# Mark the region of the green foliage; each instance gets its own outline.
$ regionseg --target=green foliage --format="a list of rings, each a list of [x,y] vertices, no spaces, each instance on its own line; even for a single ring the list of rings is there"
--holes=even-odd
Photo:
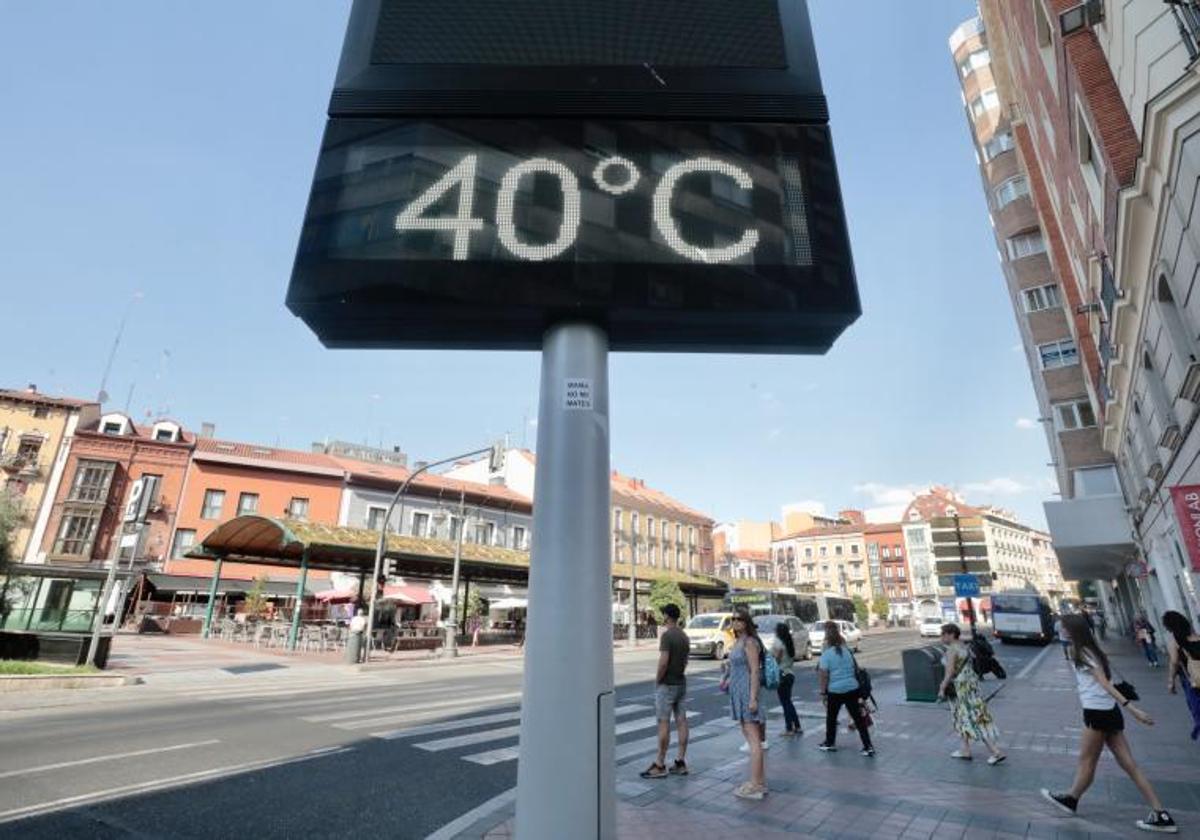
[[[247,593],[244,602],[245,614],[250,618],[257,618],[265,611],[268,600],[264,593],[267,581],[266,575],[260,575],[254,582],[252,587]]]
[[[650,608],[653,612],[656,620],[661,623],[665,620],[661,610],[668,604],[675,604],[681,611],[681,623],[686,621],[688,616],[686,599],[677,583],[669,580],[657,580],[652,583],[648,599]]]
[[[869,610],[867,602],[861,596],[856,594],[852,598],[854,608],[857,622],[861,624],[867,621],[869,614]]]
[[[464,618],[481,617],[485,615],[487,611],[482,598],[477,589],[471,589],[467,595],[464,612],[463,611]]]
[[[13,543],[15,535],[23,517],[23,512],[18,500],[9,492],[0,489],[0,574],[9,564],[17,561],[13,549]]]
[[[872,609],[875,615],[884,620],[889,614],[890,603],[886,596],[881,595],[877,595],[872,602]]]
[[[0,676],[19,675],[70,675],[100,673],[94,666],[68,666],[32,661],[0,660]]]

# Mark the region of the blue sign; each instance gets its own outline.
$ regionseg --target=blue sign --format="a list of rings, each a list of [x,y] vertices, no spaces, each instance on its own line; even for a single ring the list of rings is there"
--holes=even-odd
[[[978,577],[972,574],[958,574],[954,576],[954,583],[955,593],[957,597],[978,597],[980,594],[980,587]]]

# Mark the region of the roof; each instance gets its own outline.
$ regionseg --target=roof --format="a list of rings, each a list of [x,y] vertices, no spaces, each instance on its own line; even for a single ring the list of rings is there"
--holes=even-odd
[[[614,502],[622,499],[627,503],[631,501],[644,505],[654,506],[688,519],[711,523],[712,517],[687,506],[663,492],[645,485],[644,481],[624,475],[614,470],[611,477],[611,489]]]
[[[37,391],[10,389],[0,389],[0,399],[71,409],[77,409],[91,405],[99,405],[94,401],[63,397],[54,397],[43,394]]]
[[[345,475],[342,467],[330,456],[320,453],[274,448],[261,445],[206,438],[198,438],[193,458],[198,461],[229,464],[266,469],[286,470],[341,478]]]
[[[124,439],[136,438],[141,442],[155,443],[167,446],[192,446],[196,441],[196,437],[193,433],[189,432],[177,421],[167,418],[160,418],[148,424],[139,424],[133,420],[131,416],[121,411],[108,411],[101,414],[78,431],[84,434],[94,435],[107,438]],[[122,416],[128,423],[132,434],[117,436],[104,434],[100,429],[105,417]],[[159,441],[154,438],[154,427],[160,423],[167,423],[178,427],[180,434],[180,441]]]
[[[872,534],[880,534],[889,533],[902,534],[903,523],[899,522],[892,522],[890,523],[881,523],[867,524],[864,528],[864,533],[869,535]]]
[[[802,538],[816,538],[834,536],[845,536],[864,533],[866,526],[850,523],[809,529],[784,536],[778,539],[784,540]]]
[[[762,562],[769,562],[771,558],[769,551],[764,551],[744,549],[740,549],[731,552],[727,552],[727,556],[731,556],[735,559],[740,560],[748,560]]]
[[[210,591],[212,580],[211,576],[174,575],[154,573],[148,573],[146,577],[148,581],[156,590],[168,592],[203,593]],[[238,593],[249,592],[255,585],[253,581],[222,577],[218,584],[217,594]],[[296,581],[268,581],[263,583],[263,594],[277,596],[295,595],[297,586]],[[315,590],[310,586],[305,585],[305,594],[313,594]]]
[[[969,505],[949,489],[944,487],[934,486],[926,493],[918,495],[909,505],[904,514],[905,521],[912,521],[912,514],[916,512],[917,518],[927,521],[934,518],[948,516],[947,510],[952,507],[961,516],[975,516],[983,514],[981,509]]]
[[[462,480],[426,472],[419,475],[410,486],[410,491],[417,494],[423,491],[458,496],[461,492],[474,497],[497,500],[532,511],[532,499],[504,485],[495,485]],[[412,470],[396,465],[362,461],[342,456],[327,456],[349,474],[352,480],[385,484],[390,487],[397,487],[412,475]]]

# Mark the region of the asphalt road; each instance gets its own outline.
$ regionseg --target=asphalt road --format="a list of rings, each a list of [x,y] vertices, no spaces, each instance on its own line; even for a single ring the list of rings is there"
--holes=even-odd
[[[332,837],[361,832],[396,838],[420,838],[515,785],[522,663],[517,658],[408,666],[387,671],[290,674],[286,671],[233,674],[223,680],[89,692],[68,706],[0,712],[0,838],[123,837],[211,838],[247,834],[258,837]],[[657,651],[647,649],[616,654],[618,761],[642,763],[653,751],[652,675]],[[712,737],[727,729],[727,700],[718,690],[718,663],[696,659],[689,668],[689,712],[695,738]],[[878,682],[899,679],[900,650],[920,643],[912,629],[867,635],[858,658]],[[816,701],[815,663],[799,663],[795,695],[802,703]],[[1039,652],[1035,647],[1000,650],[1008,669],[1013,672]]]

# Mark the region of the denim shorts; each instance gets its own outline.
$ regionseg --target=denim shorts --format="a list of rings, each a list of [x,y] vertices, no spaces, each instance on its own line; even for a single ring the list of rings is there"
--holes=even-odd
[[[682,719],[685,712],[683,707],[686,694],[686,683],[673,685],[661,684],[656,686],[655,695],[655,707],[656,719],[660,721],[669,721],[673,712],[677,720]]]

